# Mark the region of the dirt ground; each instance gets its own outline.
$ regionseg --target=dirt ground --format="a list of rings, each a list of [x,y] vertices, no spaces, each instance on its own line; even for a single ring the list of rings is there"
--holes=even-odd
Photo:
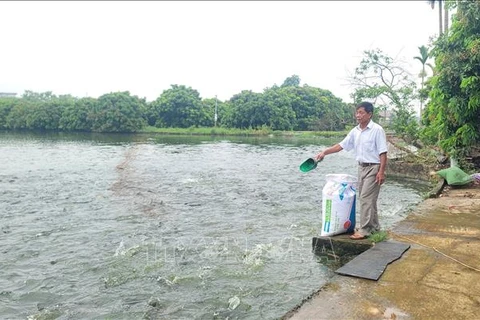
[[[340,320],[353,319],[357,320],[370,319],[480,319],[480,186],[473,184],[462,187],[446,187],[438,198],[425,199],[404,221],[397,224],[388,234],[391,239],[412,245],[400,259],[389,264],[378,281],[337,275],[325,286],[295,310],[285,315],[282,319],[319,319]]]

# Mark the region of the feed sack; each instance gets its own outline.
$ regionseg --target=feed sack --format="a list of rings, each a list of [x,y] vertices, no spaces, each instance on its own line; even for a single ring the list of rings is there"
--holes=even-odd
[[[356,200],[356,188],[357,178],[353,176],[345,174],[328,174],[326,177],[326,183],[322,191],[322,221],[321,236],[331,236],[354,231],[355,225],[355,216],[356,208],[355,204]]]

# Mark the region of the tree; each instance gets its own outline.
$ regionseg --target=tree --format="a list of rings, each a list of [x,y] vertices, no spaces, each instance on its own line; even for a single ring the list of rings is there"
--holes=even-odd
[[[439,20],[439,35],[440,37],[443,33],[447,33],[447,32],[449,28],[449,5],[447,5],[448,0],[430,0],[428,1],[433,11],[434,8],[435,10],[435,4],[437,3],[438,8]]]
[[[65,109],[69,106],[74,105],[74,100],[66,98],[59,98],[55,97],[49,101],[41,102],[32,104],[30,108],[29,113],[26,120],[26,126],[28,129],[41,130],[59,130],[59,122],[62,115]]]
[[[267,126],[274,130],[293,130],[296,120],[295,113],[292,108],[292,104],[295,97],[289,89],[293,87],[273,87],[275,88],[266,89],[262,95],[261,104],[261,109],[268,118],[259,126]]]
[[[432,54],[435,59],[435,73],[429,82],[432,88],[424,119],[429,128],[421,132],[427,139],[438,141],[439,145],[445,152],[458,161],[463,161],[471,151],[474,146],[480,143],[480,24],[480,1],[459,1],[456,14],[453,18],[452,26],[447,37],[441,37],[436,41],[432,50]]]
[[[414,131],[411,127],[408,131],[404,131],[404,123],[415,122],[410,126],[415,127],[416,123],[414,116],[412,109],[412,103],[416,97],[415,93],[416,85],[411,76],[401,64],[382,52],[380,49],[364,51],[364,56],[359,65],[355,70],[355,74],[351,77],[350,81],[351,85],[355,88],[352,97],[355,103],[365,100],[371,100],[377,107],[386,111],[390,108],[395,112],[395,121],[398,121],[399,125],[395,127],[397,133],[404,137],[412,140],[416,139],[416,135],[412,135]]]
[[[268,123],[270,115],[266,109],[263,109],[262,93],[256,93],[250,90],[244,90],[234,96],[226,103],[229,105],[225,120],[226,126],[243,129],[254,128],[259,128]]]
[[[59,122],[59,129],[69,131],[91,131],[92,127],[93,127],[91,119],[94,119],[93,113],[95,112],[96,108],[97,100],[89,97],[85,97],[75,101],[75,103],[66,107]]]
[[[150,104],[148,114],[148,120],[150,125],[154,125],[158,127],[170,127],[187,128],[193,126],[198,126],[203,123],[206,123],[211,116],[204,107],[198,91],[183,85],[172,85],[170,89],[164,91],[159,98]]]
[[[56,96],[50,91],[37,93],[37,92],[26,90],[23,94],[21,98],[25,101],[28,101],[36,103],[50,101],[56,98]]]
[[[428,48],[422,45],[422,46],[418,48],[420,52],[420,56],[416,56],[413,58],[419,60],[422,65],[422,70],[420,74],[419,75],[421,78],[421,84],[420,97],[419,95],[420,101],[420,119],[422,116],[423,104],[425,100],[424,92],[424,88],[425,78],[427,75],[425,68],[426,64],[427,65],[431,68],[433,73],[433,66],[427,62],[429,58],[429,52]]]
[[[292,75],[292,76],[285,79],[282,85],[282,87],[292,86],[293,87],[297,87],[299,86],[301,81],[299,76],[297,75]]]
[[[75,98],[70,95],[63,95],[58,97],[49,92],[38,93],[26,90],[20,99],[16,99],[14,105],[9,111],[8,115],[6,115],[4,124],[6,128],[13,129],[51,130],[59,130],[59,121],[65,109],[66,108],[74,103]]]
[[[5,122],[5,127],[9,129],[28,129],[27,124],[27,118],[32,108],[32,103],[28,101],[22,99],[13,106],[6,117]]]
[[[339,98],[334,96],[330,91],[305,85],[301,87],[294,85],[280,86],[275,85],[265,89],[263,93],[257,93],[245,90],[233,96],[225,105],[222,124],[231,127],[244,129],[251,128],[257,129],[266,127],[273,130],[301,130],[328,131],[343,130],[346,124],[350,124],[353,118],[351,108]]]
[[[217,122],[216,127],[225,127],[224,119],[228,111],[228,104],[225,102],[220,100],[216,98],[208,98],[202,99],[202,109],[204,110],[205,116],[204,120],[198,125],[205,127],[215,127],[215,107],[217,110]]]
[[[144,114],[146,101],[135,96],[131,96],[129,91],[105,94],[99,97],[96,104],[93,107],[95,108],[89,114],[88,119],[92,124],[92,131],[99,132],[135,132],[142,128],[145,124]]]
[[[291,91],[294,98],[292,102],[292,108],[295,113],[296,119],[296,123],[295,130],[331,131],[343,130],[346,124],[351,124],[353,119],[351,109],[347,104],[343,103],[341,99],[333,95],[330,91],[305,85],[304,86],[295,88],[285,88]]]
[[[6,129],[7,127],[7,118],[13,107],[20,102],[20,99],[13,97],[1,97],[0,100],[0,129]]]

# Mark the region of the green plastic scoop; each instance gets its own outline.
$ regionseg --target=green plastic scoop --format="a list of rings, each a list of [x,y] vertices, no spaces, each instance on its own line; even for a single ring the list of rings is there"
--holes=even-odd
[[[312,170],[316,168],[319,161],[317,161],[313,158],[309,158],[303,162],[300,166],[300,171],[305,172],[311,171]]]

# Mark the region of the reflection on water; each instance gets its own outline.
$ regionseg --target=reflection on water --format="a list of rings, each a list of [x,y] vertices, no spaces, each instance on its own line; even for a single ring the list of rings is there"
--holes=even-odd
[[[2,251],[0,287],[0,318],[21,318],[34,317],[75,319],[96,318],[133,319],[277,319],[325,283],[334,270],[311,252],[311,238],[319,234],[321,211],[321,193],[327,173],[357,173],[351,153],[333,154],[312,172],[302,174],[297,166],[325,145],[331,145],[335,140],[267,137],[260,138],[146,135],[58,134],[22,134],[0,133],[0,196]],[[380,199],[381,222],[387,227],[404,218],[407,210],[421,200],[420,191],[400,181],[390,181],[383,187]]]

